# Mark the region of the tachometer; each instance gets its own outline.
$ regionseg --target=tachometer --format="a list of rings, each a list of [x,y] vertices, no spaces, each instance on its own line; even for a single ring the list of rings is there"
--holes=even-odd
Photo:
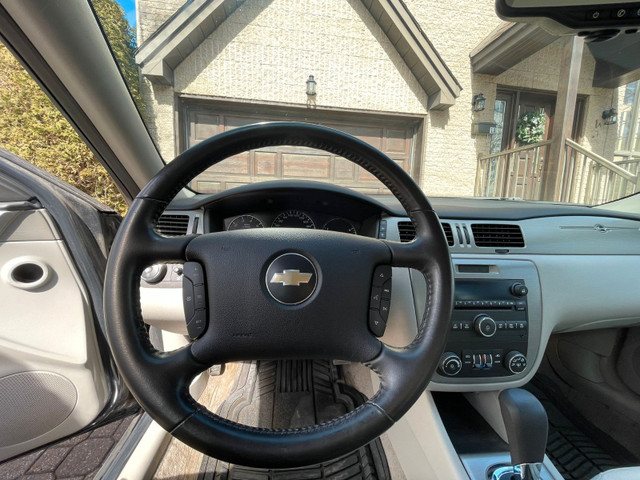
[[[301,228],[316,229],[315,225],[312,219],[305,213],[299,210],[289,210],[281,213],[275,218],[272,224],[272,227],[290,228]]]
[[[326,223],[323,227],[324,230],[327,230],[339,232],[355,234],[357,233],[355,226],[352,223],[345,219],[339,218],[333,218]]]
[[[250,215],[244,215],[237,217],[230,222],[226,230],[239,230],[243,229],[264,228],[263,223],[259,219],[254,216]]]

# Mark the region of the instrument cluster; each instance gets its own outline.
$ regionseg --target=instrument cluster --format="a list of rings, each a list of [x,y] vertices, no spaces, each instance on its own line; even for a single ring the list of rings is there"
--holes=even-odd
[[[321,213],[299,210],[301,209],[289,209],[277,212],[270,212],[248,213],[224,219],[224,230],[231,230],[260,228],[296,228],[319,229],[354,234],[359,234],[361,226],[359,223],[342,217],[338,217]]]

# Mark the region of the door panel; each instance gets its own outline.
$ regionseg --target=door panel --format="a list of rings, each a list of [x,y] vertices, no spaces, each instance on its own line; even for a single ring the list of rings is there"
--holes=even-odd
[[[46,210],[35,205],[28,209],[23,202],[0,203],[0,303],[2,310],[0,317],[0,425],[0,461],[71,434],[88,425],[101,413],[109,398],[109,389],[97,343],[92,310],[87,293],[71,259],[66,245]]]

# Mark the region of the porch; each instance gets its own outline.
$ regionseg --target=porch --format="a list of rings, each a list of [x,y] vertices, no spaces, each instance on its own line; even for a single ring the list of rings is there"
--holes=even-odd
[[[566,137],[561,158],[557,186],[551,191],[551,195],[544,193],[545,171],[550,157],[551,141],[544,141],[480,157],[478,163],[475,187],[475,196],[484,197],[515,198],[526,200],[540,200],[576,203],[593,205],[608,202],[640,191],[640,156],[615,157],[613,162],[587,149]]]

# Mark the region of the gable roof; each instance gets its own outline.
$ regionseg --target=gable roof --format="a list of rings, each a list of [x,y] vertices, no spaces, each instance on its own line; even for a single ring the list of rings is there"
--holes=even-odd
[[[488,35],[470,54],[473,73],[497,75],[509,69],[521,61],[555,41],[559,37],[549,34],[544,30],[534,25],[522,23],[505,22]]]
[[[173,70],[208,36],[223,22],[229,17],[244,0],[189,0],[140,46],[136,53],[136,63],[140,66],[142,74],[152,81],[169,85],[173,84]],[[443,110],[453,105],[461,90],[461,86],[444,62],[402,0],[362,0],[365,6],[399,53],[428,96],[428,109]]]
[[[556,41],[559,37],[550,34],[540,27],[531,24],[506,22],[501,25],[485,38],[470,54],[473,73],[498,75],[512,67],[527,57]],[[620,35],[606,42],[592,42],[587,44],[589,49],[595,60],[595,67],[592,86],[602,88],[615,88],[640,79],[640,57],[637,53],[640,46],[640,38],[636,35]]]

